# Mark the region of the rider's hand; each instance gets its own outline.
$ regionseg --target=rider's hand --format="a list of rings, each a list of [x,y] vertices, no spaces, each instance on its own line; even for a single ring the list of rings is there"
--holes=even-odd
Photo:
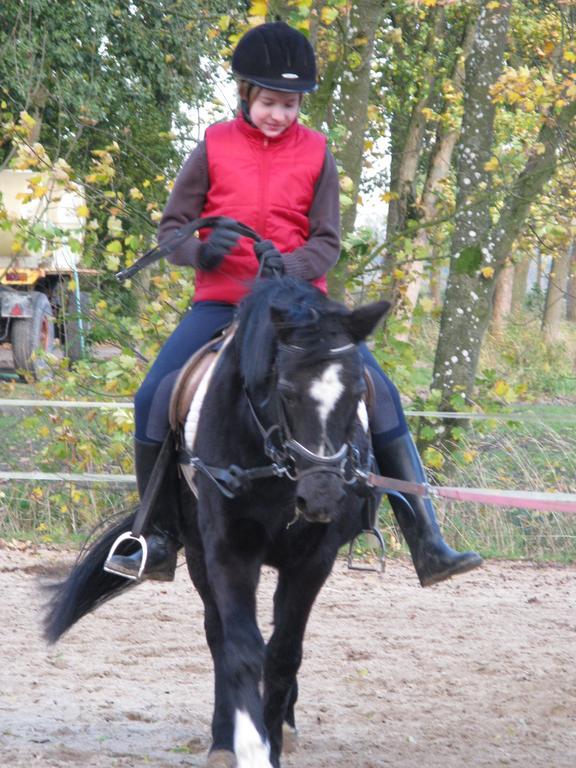
[[[280,276],[284,274],[285,270],[283,257],[280,252],[270,240],[264,240],[254,245],[254,250],[262,265],[260,275],[265,278],[269,278],[276,275]]]
[[[225,226],[216,226],[209,238],[201,244],[198,257],[198,264],[199,268],[205,271],[211,271],[219,267],[224,258],[232,249],[236,244],[241,235],[238,232]]]

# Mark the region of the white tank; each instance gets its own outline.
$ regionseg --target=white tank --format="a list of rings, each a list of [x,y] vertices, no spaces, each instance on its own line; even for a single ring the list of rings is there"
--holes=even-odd
[[[82,241],[85,224],[85,218],[78,214],[78,209],[85,205],[84,191],[81,185],[75,184],[68,190],[64,190],[60,185],[47,181],[49,192],[41,198],[25,203],[17,196],[31,192],[29,183],[32,178],[38,176],[40,172],[28,170],[24,171],[7,169],[0,172],[0,181],[1,205],[6,211],[9,220],[16,221],[23,219],[30,223],[38,222],[55,225],[69,232],[74,237]],[[46,270],[68,272],[78,265],[79,254],[74,254],[69,246],[65,245],[52,249],[44,242],[41,249],[35,252],[24,250],[15,255],[11,253],[15,230],[0,229],[0,271],[12,266],[35,269],[40,266]],[[46,253],[52,251],[48,257]]]

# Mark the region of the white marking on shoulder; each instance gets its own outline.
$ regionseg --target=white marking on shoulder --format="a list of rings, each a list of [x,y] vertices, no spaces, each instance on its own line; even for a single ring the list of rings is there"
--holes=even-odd
[[[184,430],[185,446],[189,451],[193,451],[197,430],[200,413],[217,360],[216,357],[204,375],[193,397],[184,425]]]
[[[321,424],[322,432],[325,433],[326,429],[327,419],[344,391],[344,386],[340,378],[342,367],[341,363],[330,363],[323,372],[321,376],[313,381],[309,390],[311,396],[318,404],[318,412]]]
[[[272,768],[269,758],[270,747],[268,743],[263,741],[248,713],[240,710],[236,710],[235,717],[234,742],[234,750],[237,762],[237,768]]]
[[[216,355],[204,375],[198,386],[191,403],[184,425],[184,438],[185,446],[191,453],[193,450],[197,432],[198,422],[203,403],[208,390],[211,379],[217,364],[225,347],[229,344],[233,337],[231,333],[223,342],[220,354]]]
[[[358,408],[358,417],[363,430],[367,434],[369,430],[369,418],[366,403],[363,399],[359,401]]]

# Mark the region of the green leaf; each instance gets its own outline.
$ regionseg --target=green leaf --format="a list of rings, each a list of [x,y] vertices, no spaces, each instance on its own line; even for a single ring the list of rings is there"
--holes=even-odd
[[[471,275],[480,268],[482,260],[482,252],[479,245],[475,245],[471,246],[468,246],[461,251],[459,255],[455,260],[454,265],[454,270],[456,274],[464,274]]]
[[[115,254],[119,254],[123,252],[122,243],[118,240],[113,240],[106,244],[106,251]]]

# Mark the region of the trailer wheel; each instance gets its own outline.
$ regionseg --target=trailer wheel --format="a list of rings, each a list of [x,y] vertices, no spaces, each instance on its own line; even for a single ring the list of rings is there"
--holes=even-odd
[[[11,341],[15,367],[33,374],[38,379],[50,377],[50,366],[42,354],[49,353],[54,353],[54,343],[55,335],[53,311],[47,296],[38,292],[32,292],[33,314],[30,318],[13,319],[11,326]]]
[[[91,328],[89,313],[90,305],[88,294],[81,292],[79,296],[79,307],[75,292],[67,292],[65,312],[62,313],[61,332],[65,353],[70,362],[75,362],[86,356],[89,343],[88,339]]]

